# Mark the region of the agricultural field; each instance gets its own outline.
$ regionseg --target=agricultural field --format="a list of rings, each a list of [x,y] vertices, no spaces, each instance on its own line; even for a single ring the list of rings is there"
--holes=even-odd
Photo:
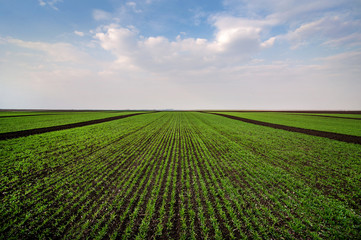
[[[328,117],[352,119],[361,119],[361,113],[359,114],[341,113],[336,114],[334,113],[301,113],[291,113],[289,114],[300,115],[313,116]]]
[[[104,118],[111,117],[133,113],[137,113],[138,112],[114,111],[104,111],[100,112],[0,112],[0,133],[12,132],[32,129],[37,128],[41,128],[74,123]]]
[[[244,122],[205,112],[146,112],[146,113],[95,124],[0,141],[0,227],[1,239],[57,238],[62,239],[246,239],[359,239],[361,228],[361,145]],[[357,120],[270,113],[244,113],[259,120],[312,128],[320,130],[359,136],[361,132],[361,122]],[[25,123],[30,117],[19,117],[15,118]],[[134,112],[121,112],[114,115],[130,114]],[[347,124],[351,120],[359,124]],[[54,115],[54,124],[58,121]]]
[[[361,114],[309,114],[305,113],[299,114],[279,112],[217,112],[223,114],[245,118],[254,120],[261,121],[289,126],[302,128],[316,130],[359,136],[361,136]]]

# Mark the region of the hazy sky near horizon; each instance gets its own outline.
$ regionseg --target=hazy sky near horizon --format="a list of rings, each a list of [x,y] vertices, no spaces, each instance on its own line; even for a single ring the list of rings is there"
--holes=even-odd
[[[220,0],[136,0],[132,1],[98,0],[0,0],[0,108],[93,109],[292,109],[361,110],[361,0]]]

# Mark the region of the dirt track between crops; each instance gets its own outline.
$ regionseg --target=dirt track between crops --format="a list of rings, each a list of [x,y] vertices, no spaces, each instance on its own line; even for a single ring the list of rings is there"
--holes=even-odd
[[[322,137],[340,141],[350,143],[361,144],[361,137],[343,134],[314,130],[301,128],[288,126],[277,124],[259,121],[245,118],[218,113],[202,112],[205,113],[212,114],[225,117],[232,119],[254,124],[263,126],[270,127],[277,129],[280,129],[293,132],[303,133],[309,135]]]
[[[39,134],[56,131],[74,128],[86,126],[101,123],[107,122],[120,119],[138,115],[145,114],[147,113],[135,113],[133,114],[123,115],[100,119],[91,120],[89,121],[80,122],[69,124],[55,126],[40,128],[26,130],[18,131],[14,132],[0,133],[0,140],[12,139],[17,138],[24,137],[32,135]]]

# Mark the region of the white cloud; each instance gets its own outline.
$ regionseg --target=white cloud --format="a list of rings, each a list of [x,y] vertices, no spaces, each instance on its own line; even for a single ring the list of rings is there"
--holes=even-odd
[[[268,16],[272,16],[275,17],[283,22],[293,22],[308,21],[313,18],[318,17],[325,12],[331,11],[335,8],[348,7],[360,7],[361,5],[358,0],[317,0],[319,1],[309,0],[298,1],[296,0],[224,0],[223,3],[228,9],[228,11],[233,13],[233,14],[245,16],[252,19]]]
[[[30,68],[26,58],[34,62],[34,57],[6,56],[8,61],[0,64],[0,69],[2,73],[0,94],[2,107],[57,108],[111,108],[115,109],[140,108],[212,109],[216,108],[239,109],[356,109],[360,108],[361,97],[359,91],[361,84],[359,80],[361,59],[361,52],[350,52],[317,59],[313,64],[297,64],[291,61],[265,62],[259,59],[243,64],[235,64],[231,61],[226,64],[221,64],[211,58],[206,60],[202,58],[211,53],[225,61],[220,54],[216,40],[212,41],[188,38],[171,41],[162,36],[141,38],[135,29],[111,26],[105,29],[103,35],[98,35],[104,47],[117,56],[117,60],[110,63],[103,61],[100,65],[93,59],[86,58],[81,61],[91,61],[85,69],[78,66],[78,57],[64,56],[56,56],[66,51],[68,56],[79,50],[75,46],[37,42],[28,42],[16,39],[6,39],[7,43],[23,48],[33,49],[46,55],[46,59],[40,59]],[[68,65],[63,65],[64,61],[73,61]],[[92,66],[99,65],[98,69]],[[57,49],[54,53],[51,49]]]
[[[58,7],[57,9],[56,4],[63,2],[63,0],[39,0],[39,5],[43,7],[48,6],[54,9],[54,10],[58,10]]]
[[[98,54],[105,58],[93,59],[73,44],[61,42],[57,43],[33,42],[10,38],[0,38],[0,44],[12,44],[8,55],[0,53],[0,71],[4,76],[1,80],[1,102],[8,107],[22,95],[28,107],[63,108],[173,108],[183,109],[196,108],[273,109],[359,109],[361,101],[359,76],[361,76],[361,55],[359,51],[345,52],[345,46],[360,46],[361,39],[360,24],[351,13],[345,11],[334,15],[334,8],[347,3],[343,0],[297,1],[256,0],[246,1],[227,0],[225,4],[235,10],[212,15],[207,18],[215,31],[210,39],[191,37],[182,33],[175,39],[159,34],[144,36],[136,27],[125,25],[129,23],[139,23],[133,20],[139,15],[133,13],[141,9],[146,9],[144,4],[152,1],[123,1],[120,7],[113,14],[96,8],[93,12],[93,18],[98,21],[125,23],[102,26],[90,32],[93,36],[91,54]],[[317,52],[308,55],[309,59],[284,60],[293,53],[284,42],[297,46],[304,44],[318,44],[313,49],[328,48],[337,48],[335,52],[344,52],[333,56],[331,51],[326,52],[332,56],[324,57]],[[195,12],[194,25],[201,18],[206,18],[201,11]],[[46,7],[51,1],[41,0],[39,4]],[[84,32],[74,31],[76,35],[83,36]],[[272,61],[275,53],[279,61]],[[8,94],[20,90],[21,94]],[[39,100],[35,96],[43,96]]]
[[[147,88],[157,93],[157,97],[167,99],[167,94],[161,92],[176,91],[173,84],[186,93],[187,99],[183,104],[172,100],[172,104],[162,104],[157,100],[153,100],[161,107],[187,108],[189,104],[197,108],[212,108],[287,109],[357,109],[360,105],[354,101],[361,100],[359,94],[355,90],[355,86],[360,86],[358,79],[361,74],[359,67],[361,54],[349,54],[320,59],[316,59],[319,63],[300,63],[289,61],[271,62],[260,59],[251,60],[265,48],[271,48],[280,36],[269,36],[269,29],[282,23],[278,19],[269,17],[253,20],[223,15],[215,15],[209,20],[215,28],[214,39],[191,38],[181,34],[174,41],[163,36],[143,37],[135,27],[122,27],[118,25],[110,25],[98,30],[95,36],[102,48],[112,53],[117,59],[106,69],[101,74],[110,78],[130,77],[139,74],[135,79],[146,79],[150,80],[141,89]],[[355,31],[353,21],[345,23],[344,19],[326,17],[301,25],[287,35],[287,40],[295,43],[307,39],[311,39],[317,31],[321,31],[322,36],[329,39],[338,37],[342,35],[339,31],[343,29],[343,33]],[[337,24],[335,32],[325,23]],[[160,86],[157,90],[150,86],[150,81],[152,85]],[[174,96],[173,99],[182,99],[182,96]],[[350,60],[355,64],[347,64]]]
[[[87,54],[78,50],[77,48],[72,45],[68,43],[61,43],[63,42],[55,43],[37,42],[25,41],[18,39],[10,38],[6,38],[7,43],[15,45],[20,47],[38,51],[45,53],[48,61],[57,62],[75,62],[80,63],[84,61],[84,59],[88,58]]]
[[[94,20],[98,21],[119,22],[131,22],[136,18],[138,14],[142,12],[142,11],[143,10],[139,9],[138,4],[134,1],[128,1],[126,2],[121,4],[119,8],[112,12],[105,11],[100,9],[94,9],[92,15]]]
[[[45,6],[46,4],[47,3],[42,0],[39,0],[39,5],[41,6]]]
[[[323,0],[315,1],[311,0],[299,1],[293,0],[289,1],[269,0],[244,0],[240,1],[236,0],[224,0],[223,3],[228,9],[228,15],[233,14],[233,16],[242,16],[250,21],[252,26],[257,22],[263,33],[262,37],[271,40],[262,46],[271,45],[278,40],[286,40],[290,42],[293,49],[306,44],[316,44],[325,46],[340,47],[347,45],[352,46],[360,45],[359,43],[361,31],[361,22],[359,19],[359,13],[361,10],[361,2],[356,0]],[[277,32],[277,28],[282,29],[289,32]]]
[[[136,38],[138,34],[134,28],[121,28],[116,26],[118,25],[110,25],[108,26],[103,28],[105,31],[105,33],[101,32],[96,33],[95,38],[99,39],[102,47],[106,50],[112,50],[117,55],[124,55],[128,53],[132,53],[135,49],[136,48],[137,40]]]
[[[153,71],[171,71],[175,69],[191,70],[200,68],[217,67],[242,64],[248,62],[254,54],[260,51],[261,47],[269,47],[273,45],[275,38],[268,39],[264,42],[261,41],[261,34],[263,25],[269,25],[268,21],[249,21],[244,19],[220,16],[216,16],[212,20],[216,29],[214,39],[210,40],[198,38],[186,38],[178,36],[176,40],[170,40],[164,36],[142,37],[138,31],[133,27],[122,27],[118,25],[110,25],[102,28],[95,34],[95,38],[99,40],[100,45],[118,58],[117,62],[134,67],[135,66]]]
[[[266,48],[272,47],[274,45],[276,38],[277,37],[272,37],[267,40],[261,43],[261,47]]]
[[[268,39],[266,43],[261,43],[261,40],[263,32],[272,26],[276,24],[276,22],[270,19],[266,20],[251,20],[243,18],[239,18],[227,16],[216,16],[212,18],[217,29],[216,36],[216,40],[220,43],[231,52],[237,53],[241,52],[244,53],[248,51],[255,53],[260,47],[265,46],[269,46],[273,45],[274,41],[273,39]]]
[[[85,36],[84,35],[84,33],[80,31],[76,31],[75,29],[74,34],[81,37]]]
[[[93,18],[98,21],[107,20],[111,20],[112,16],[112,14],[103,10],[98,9],[94,9],[93,12]]]
[[[352,47],[359,46],[361,45],[361,33],[352,33],[346,36],[328,40],[322,44],[334,47],[341,46],[348,46]]]
[[[132,9],[135,13],[141,13],[142,11],[143,10],[137,9],[137,6],[136,2],[130,1],[131,2],[126,2],[126,6],[127,6]]]
[[[341,68],[344,69],[348,68],[351,71],[355,70],[355,71],[360,73],[360,77],[361,75],[361,68],[358,66],[361,66],[361,51],[355,51],[351,52],[346,52],[326,57],[317,58],[316,60],[324,62],[329,67],[328,70],[331,71],[338,71],[340,67]]]
[[[286,38],[293,43],[294,48],[307,43],[317,40],[322,42],[327,45],[339,46],[345,44],[360,44],[361,26],[361,20],[350,20],[343,16],[328,16],[317,20],[303,24],[294,30],[290,32],[286,35]]]

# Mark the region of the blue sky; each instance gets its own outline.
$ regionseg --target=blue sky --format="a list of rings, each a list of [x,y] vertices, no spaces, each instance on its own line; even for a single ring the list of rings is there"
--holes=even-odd
[[[328,109],[352,110],[361,108],[361,2],[356,0],[281,1],[271,0],[178,1],[152,0],[127,1],[43,0],[0,0],[0,108],[104,109]]]

